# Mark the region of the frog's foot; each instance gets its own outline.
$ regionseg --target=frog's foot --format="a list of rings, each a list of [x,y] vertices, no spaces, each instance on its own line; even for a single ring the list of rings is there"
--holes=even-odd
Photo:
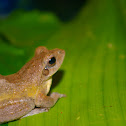
[[[41,93],[40,93],[36,96],[35,103],[36,107],[49,108],[53,106],[54,106],[58,99],[66,96],[67,95],[61,94],[54,92],[55,93],[51,93],[50,96],[47,96]]]
[[[46,112],[48,112],[50,108],[36,108],[34,109],[30,112],[21,118],[23,118],[29,116],[30,116],[41,113]]]
[[[61,94],[56,92],[54,92],[50,94],[50,98],[51,97],[54,99],[56,99],[56,102],[59,98],[66,97],[66,95],[65,94]]]
[[[52,105],[50,106],[49,104],[48,106],[50,106],[50,107],[40,107],[40,108],[36,108],[34,109],[26,115],[21,118],[27,117],[27,116],[32,116],[32,115],[39,114],[39,113],[48,112],[51,106],[55,104],[59,98],[66,97],[66,95],[65,94],[60,94],[60,93],[54,92],[50,94],[50,96],[44,96],[45,98],[42,103],[48,103],[50,99],[50,98],[53,99],[53,102]],[[48,100],[46,101],[46,100]],[[46,105],[47,105],[47,104]]]

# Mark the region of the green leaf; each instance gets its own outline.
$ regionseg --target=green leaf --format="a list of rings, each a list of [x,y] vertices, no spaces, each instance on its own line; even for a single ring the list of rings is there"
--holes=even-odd
[[[66,50],[66,56],[64,62],[61,68],[58,73],[54,77],[54,85],[58,81],[57,85],[56,85],[51,89],[51,93],[55,91],[66,94],[68,96],[59,100],[54,107],[50,109],[50,111],[21,119],[13,122],[8,123],[9,126],[25,126],[23,125],[32,126],[41,126],[39,125],[48,126],[52,125],[57,126],[121,126],[126,126],[126,76],[126,39],[125,35],[126,31],[126,23],[125,8],[126,2],[123,0],[90,0],[82,9],[76,19],[68,23],[69,24],[62,25],[62,29],[48,38],[48,41],[43,44],[49,48],[49,49],[58,47]]]

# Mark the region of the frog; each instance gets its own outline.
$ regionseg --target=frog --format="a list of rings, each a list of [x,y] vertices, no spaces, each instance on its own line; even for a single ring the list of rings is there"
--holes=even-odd
[[[4,75],[6,76],[0,74],[0,124],[5,123],[12,121],[17,120],[28,115],[30,113],[35,114],[39,113],[39,109],[43,109],[47,110],[54,106],[58,99],[67,96],[64,94],[62,94],[55,92],[49,94],[52,83],[52,75],[54,75],[58,70],[63,62],[65,55],[65,51],[62,49],[54,48],[56,49],[49,50],[45,47],[44,46],[40,46],[35,49],[35,53],[32,59],[25,64],[19,71],[13,74],[8,75]]]

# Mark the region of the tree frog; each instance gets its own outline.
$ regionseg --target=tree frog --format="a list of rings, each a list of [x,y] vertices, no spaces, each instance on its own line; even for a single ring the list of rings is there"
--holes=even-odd
[[[16,73],[9,75],[6,76],[0,75],[0,123],[3,123],[11,121],[16,120],[24,116],[38,108],[48,108],[52,107],[56,103],[58,99],[65,96],[64,94],[61,94],[54,92],[49,96],[46,95],[49,93],[52,81],[52,75],[58,70],[62,63],[64,59],[65,53],[65,51],[57,48],[52,50],[48,50],[46,47],[40,46],[36,48],[34,57],[28,62]]]

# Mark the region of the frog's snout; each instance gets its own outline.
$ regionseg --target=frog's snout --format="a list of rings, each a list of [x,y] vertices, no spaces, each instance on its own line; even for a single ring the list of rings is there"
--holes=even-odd
[[[65,56],[65,51],[61,49],[59,49],[58,54],[64,54]]]

